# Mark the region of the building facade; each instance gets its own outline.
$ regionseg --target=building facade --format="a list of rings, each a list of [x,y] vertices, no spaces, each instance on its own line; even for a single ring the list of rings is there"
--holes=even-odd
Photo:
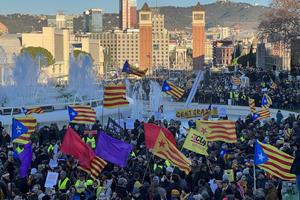
[[[208,38],[214,40],[223,40],[223,39],[231,37],[232,35],[233,30],[229,27],[217,26],[216,27],[212,27],[207,29],[206,36]]]
[[[74,24],[73,22],[74,16],[68,15],[63,14],[65,13],[59,12],[61,13],[57,13],[56,16],[55,20],[56,24],[56,28],[59,30],[65,29],[69,29],[71,34],[72,33],[74,32]]]
[[[192,29],[193,49],[193,69],[195,70],[199,70],[203,68],[204,67],[205,47],[205,12],[204,7],[199,4],[201,3],[198,3],[192,10]]]
[[[152,40],[153,42],[152,35],[152,12],[146,2],[139,13],[139,58],[140,68],[143,69],[149,69],[149,71],[152,71],[152,67],[151,69],[152,63]]]
[[[137,27],[137,7],[136,0],[120,0],[119,4],[120,6],[119,18],[120,28],[121,30],[132,29]]]
[[[300,73],[300,45],[299,47],[300,41],[300,36],[297,38],[292,40],[291,43],[291,71],[294,71]]]
[[[139,30],[135,29],[129,29],[125,31],[116,30],[99,34],[94,34],[90,35],[90,38],[95,40],[99,40],[100,44],[104,49],[105,50],[109,50],[110,58],[112,64],[116,70],[117,70],[121,69],[125,61],[128,60],[130,64],[137,66],[139,66]]]
[[[4,24],[0,22],[0,35],[5,34],[9,33],[8,32],[8,29]]]
[[[27,47],[31,46],[36,47],[41,47],[47,49],[53,56],[55,60],[55,64],[53,66],[49,66],[49,69],[45,69],[50,77],[60,77],[65,80],[67,79],[69,69],[70,51],[70,31],[67,29],[61,30],[57,30],[53,27],[43,27],[42,33],[23,33],[21,37],[22,37],[22,47]]]
[[[88,9],[90,10],[86,10],[83,14],[83,31],[87,33],[99,33],[103,31],[103,13],[102,9]]]
[[[164,22],[164,15],[160,14],[158,10],[153,10],[152,13],[152,60],[153,66],[154,68],[159,67],[164,67],[168,68],[169,66],[169,33],[167,29],[165,29]]]
[[[213,65],[218,67],[227,66],[231,64],[232,63],[233,55],[232,57],[234,50],[234,46],[232,41],[214,41],[213,46]]]
[[[291,49],[286,47],[283,42],[275,42],[271,43],[266,40],[262,40],[264,41],[260,41],[257,45],[256,54],[256,65],[263,68],[268,69],[272,69],[273,66],[277,66],[277,70],[283,70],[290,71],[291,69]]]

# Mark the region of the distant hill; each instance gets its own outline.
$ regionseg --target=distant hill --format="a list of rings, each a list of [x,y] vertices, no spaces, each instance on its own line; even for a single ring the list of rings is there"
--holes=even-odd
[[[204,5],[206,12],[206,27],[210,27],[218,25],[229,26],[239,25],[243,29],[249,30],[250,29],[256,29],[260,21],[263,16],[264,12],[268,11],[270,8],[262,6],[254,6],[250,4],[244,3],[213,3],[211,4]],[[23,14],[14,14],[10,15],[0,15],[0,21],[8,27],[10,33],[14,33],[36,31],[40,31],[42,26],[45,26],[47,23],[44,16],[38,16]],[[160,12],[165,15],[165,25],[167,29],[171,30],[178,29],[182,30],[183,29],[189,30],[191,27],[191,21],[192,7],[178,7],[166,6],[164,7],[160,7]],[[118,22],[118,14],[112,13],[108,13],[103,16],[104,26],[104,30],[108,30],[119,25]],[[81,30],[82,22],[82,18],[75,19],[75,30]]]

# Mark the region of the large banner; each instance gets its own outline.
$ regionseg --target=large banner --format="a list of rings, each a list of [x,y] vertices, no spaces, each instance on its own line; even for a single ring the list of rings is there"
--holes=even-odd
[[[218,110],[216,109],[208,110],[210,109],[184,109],[182,110],[177,110],[176,113],[176,117],[179,118],[183,119],[190,118],[204,117],[205,116],[208,114],[209,115],[215,116],[218,115]]]

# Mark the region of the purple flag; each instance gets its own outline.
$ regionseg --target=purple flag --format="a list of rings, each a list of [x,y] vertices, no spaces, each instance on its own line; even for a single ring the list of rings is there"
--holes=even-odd
[[[31,143],[29,143],[24,145],[24,150],[19,155],[19,160],[21,161],[21,165],[19,170],[19,174],[20,178],[23,178],[27,176],[28,174],[29,169],[31,165],[32,157],[32,152]]]
[[[116,139],[107,135],[104,131],[100,131],[98,138],[96,150],[95,151],[97,156],[98,156],[105,160],[115,164],[121,167],[126,167],[128,157],[132,150],[132,145]]]

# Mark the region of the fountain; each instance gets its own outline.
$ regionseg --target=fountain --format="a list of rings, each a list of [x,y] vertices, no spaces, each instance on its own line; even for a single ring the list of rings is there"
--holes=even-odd
[[[7,67],[6,77],[6,81],[0,85],[0,101],[1,105],[0,110],[0,120],[5,125],[11,124],[12,113],[15,116],[22,115],[20,108],[23,107],[32,107],[41,106],[46,112],[45,114],[35,115],[39,123],[61,122],[65,122],[69,120],[68,113],[66,110],[66,106],[74,103],[89,104],[93,107],[97,114],[97,115],[110,116],[118,113],[118,109],[105,109],[105,113],[103,113],[102,104],[102,97],[103,89],[97,85],[94,68],[93,67],[91,58],[87,55],[79,55],[77,58],[71,57],[70,62],[68,81],[67,87],[57,86],[53,85],[51,79],[44,73],[43,67],[39,67],[42,61],[44,64],[45,58],[38,56],[34,59],[26,53],[22,53],[15,57],[13,67]],[[129,99],[130,105],[120,109],[121,113],[130,113],[131,106],[133,102],[132,99]],[[5,54],[0,48],[1,65],[5,65]]]
[[[91,59],[88,55],[82,54],[80,54],[76,59],[73,55],[71,58],[70,62],[68,86],[68,90],[74,97],[74,101],[79,102],[77,101],[82,101],[97,98],[99,98],[100,94],[101,93],[97,93],[96,82],[95,71],[94,71]]]
[[[143,101],[145,97],[146,94],[144,90],[143,89],[142,85],[140,81],[136,81],[134,87],[133,86],[132,98],[135,106],[132,108],[131,117],[133,119],[143,119],[144,110]]]
[[[158,82],[150,80],[150,91],[149,96],[150,106],[150,110],[151,114],[155,114],[153,113],[158,112],[159,107],[162,105],[162,98],[161,87]]]

